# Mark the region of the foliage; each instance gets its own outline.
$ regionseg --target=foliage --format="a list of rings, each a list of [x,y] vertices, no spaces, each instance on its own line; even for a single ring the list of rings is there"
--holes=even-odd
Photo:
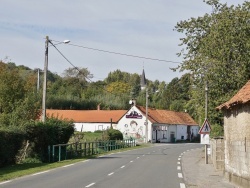
[[[217,0],[210,0],[205,2],[212,7],[213,11],[211,14],[205,14],[203,17],[193,18],[177,23],[176,28],[177,31],[185,34],[185,38],[181,38],[182,51],[177,55],[183,56],[185,60],[179,68],[181,70],[190,72],[191,76],[192,88],[190,93],[192,102],[190,100],[187,106],[192,110],[192,114],[196,116],[196,120],[200,119],[204,119],[204,112],[205,104],[204,100],[205,92],[204,88],[206,83],[208,84],[208,111],[210,122],[213,124],[221,123],[221,114],[215,111],[215,107],[226,101],[236,93],[247,81],[250,77],[249,69],[250,67],[250,58],[249,54],[250,50],[250,26],[249,22],[250,18],[250,3],[247,1],[241,5],[228,7],[226,4],[222,4]]]
[[[107,129],[107,133],[109,137],[109,140],[123,140],[123,135],[119,130],[113,129]]]
[[[119,94],[130,93],[131,89],[131,86],[127,83],[121,82],[115,81],[117,82],[113,82],[109,84],[108,85],[106,89],[109,92],[115,94]]]
[[[24,76],[19,73],[24,69],[14,68],[15,64],[5,64],[2,62],[0,62],[0,120],[0,126],[21,126],[27,121],[31,119],[35,119],[39,116],[40,110],[39,111],[40,105],[38,94],[34,94],[34,80],[32,76]]]
[[[223,136],[224,135],[224,131],[223,126],[216,124],[215,125],[214,124],[210,133],[210,137],[213,138],[220,136]]]
[[[16,160],[16,156],[19,150],[20,149],[25,138],[25,136],[24,131],[23,131],[17,127],[13,127],[9,128],[1,128],[0,131],[0,143],[1,141],[0,148],[0,167],[11,164],[15,164]]]
[[[33,156],[37,156],[41,161],[46,161],[48,152],[48,146],[50,145],[61,144],[65,144],[67,143],[74,132],[74,126],[72,122],[64,120],[60,120],[55,118],[49,118],[51,119],[47,119],[45,123],[41,122],[31,122],[26,124],[27,139],[32,143],[34,144],[32,150],[33,148]]]

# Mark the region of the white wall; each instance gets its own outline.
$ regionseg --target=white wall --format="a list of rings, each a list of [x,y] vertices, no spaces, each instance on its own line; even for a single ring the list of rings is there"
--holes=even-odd
[[[117,129],[123,133],[123,135],[124,139],[129,138],[131,137],[136,139],[140,142],[145,142],[146,134],[146,128],[145,121],[146,123],[146,118],[134,105],[128,112],[128,113],[123,116],[120,120],[117,125]],[[149,120],[148,122],[148,140],[151,140],[151,130],[152,124]],[[138,113],[139,117],[135,118],[137,117],[131,118],[133,117],[126,117],[126,115],[128,115],[134,112],[134,111]],[[140,116],[141,114],[141,118]]]
[[[109,123],[74,123],[75,127],[75,130],[80,132],[82,130],[84,132],[89,132],[87,131],[93,132],[97,130],[105,130],[109,128],[110,128],[111,124]],[[112,124],[112,126],[115,130],[116,127],[116,124]]]
[[[193,133],[193,136],[196,137],[198,136],[198,133],[200,128],[197,124],[197,126],[191,126],[190,129],[191,133]]]
[[[176,140],[186,140],[187,138],[187,126],[185,125],[177,125],[177,135]]]

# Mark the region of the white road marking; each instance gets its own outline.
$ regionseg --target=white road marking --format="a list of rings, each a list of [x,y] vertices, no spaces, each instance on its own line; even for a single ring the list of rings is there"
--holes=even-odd
[[[5,182],[0,182],[0,185],[11,182],[12,181],[3,181]]]
[[[179,162],[177,162],[177,164],[182,164]]]
[[[177,170],[181,170],[181,167],[179,166],[177,166]]]
[[[84,164],[84,162],[88,162],[89,160],[90,159],[82,161]]]
[[[114,172],[113,172],[109,174],[107,175],[110,176],[114,174]]]
[[[124,166],[126,165],[122,166],[120,167],[122,168],[126,167]]]
[[[180,188],[186,188],[185,184],[184,183],[180,183]]]
[[[183,157],[181,156],[180,154],[179,158]]]
[[[137,157],[138,160],[140,157]]]
[[[39,175],[50,171],[48,170],[46,171],[41,172],[33,174],[32,175],[32,176]]]
[[[183,177],[182,173],[178,173],[178,177],[180,178],[184,178]]]
[[[133,161],[130,161],[131,164]]]
[[[180,159],[182,158],[178,158],[178,161],[182,160]]]
[[[92,186],[96,183],[92,183],[86,186],[85,187],[87,188]]]
[[[71,164],[63,166],[63,168],[71,166],[75,165],[74,164]]]

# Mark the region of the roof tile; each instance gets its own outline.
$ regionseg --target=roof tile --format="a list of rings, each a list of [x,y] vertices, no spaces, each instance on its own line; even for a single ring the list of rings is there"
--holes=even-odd
[[[186,125],[198,125],[188,113],[171,111],[169,110],[161,110],[150,108],[148,108],[148,119],[153,123],[173,124]],[[137,107],[142,113],[146,114],[146,110],[145,108],[141,106],[137,106]]]
[[[88,122],[95,123],[107,123],[111,121],[115,123],[119,121],[122,116],[128,111],[124,110],[56,110],[48,109],[47,108],[46,113],[48,117],[56,117],[61,119],[65,119],[72,120],[77,123],[78,122],[83,122],[90,123]]]
[[[230,100],[224,103],[217,107],[215,108],[218,109],[228,109],[233,106],[238,104],[242,104],[246,103],[250,101],[250,79],[237,93],[237,94],[233,96]]]

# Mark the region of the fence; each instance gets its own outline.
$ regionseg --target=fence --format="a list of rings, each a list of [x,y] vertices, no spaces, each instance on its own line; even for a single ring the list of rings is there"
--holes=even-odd
[[[69,159],[80,157],[85,157],[99,154],[114,150],[136,146],[136,143],[134,139],[129,139],[127,140],[119,140],[117,141],[113,140],[105,141],[87,142],[81,143],[61,144],[49,146],[48,147],[48,158],[49,162],[54,162]]]

